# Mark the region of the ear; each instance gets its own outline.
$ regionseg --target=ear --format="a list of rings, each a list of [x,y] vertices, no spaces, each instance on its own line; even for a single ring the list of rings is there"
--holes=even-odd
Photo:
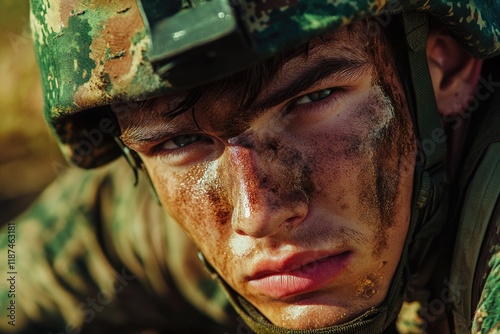
[[[474,58],[464,50],[444,28],[435,26],[431,28],[427,43],[427,54],[430,72],[438,108],[439,112],[444,116],[454,115],[463,112],[473,95],[480,75],[482,61]]]

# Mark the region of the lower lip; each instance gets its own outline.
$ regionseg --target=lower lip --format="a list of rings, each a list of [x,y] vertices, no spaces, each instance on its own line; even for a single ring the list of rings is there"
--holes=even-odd
[[[340,274],[342,270],[346,267],[351,257],[351,252],[346,252],[316,261],[294,270],[286,272],[271,274],[249,281],[250,287],[256,292],[264,294],[277,299],[315,291],[325,287]]]

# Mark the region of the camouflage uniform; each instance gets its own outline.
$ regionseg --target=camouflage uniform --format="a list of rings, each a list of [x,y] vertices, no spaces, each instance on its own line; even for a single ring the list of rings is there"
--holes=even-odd
[[[24,333],[50,333],[48,329],[71,333],[66,328],[79,328],[84,325],[88,333],[112,332],[137,333],[150,328],[169,333],[223,333],[224,329],[229,330],[234,320],[226,299],[198,260],[196,248],[177,224],[170,219],[153,199],[148,185],[141,181],[135,189],[133,175],[125,161],[120,160],[102,169],[90,172],[72,169],[60,176],[43,194],[39,200],[26,214],[15,221],[16,231],[14,250],[18,256],[15,262],[16,280],[16,317],[15,326],[8,325],[4,312],[13,298],[8,298],[9,282],[3,277],[1,281],[0,304],[3,310],[0,332],[20,331]],[[1,251],[7,255],[7,238],[1,238]],[[10,271],[5,260],[0,265],[3,274]],[[68,201],[73,205],[61,205]]]
[[[133,177],[125,164],[120,162],[98,171],[87,173],[71,171],[51,187],[29,213],[17,220],[15,249],[19,251],[16,267],[20,285],[16,292],[16,328],[1,322],[2,330],[25,328],[27,333],[39,332],[47,324],[54,324],[57,330],[70,332],[66,325],[77,327],[85,324],[93,334],[123,325],[123,331],[138,332],[152,326],[170,332],[223,332],[209,318],[239,331],[244,328],[228,307],[228,302],[219,288],[202,269],[196,259],[196,249],[170,218],[165,215],[149,194],[147,183],[142,177],[138,189],[132,189]],[[134,108],[133,102],[175,90],[175,84],[161,77],[151,65],[149,55],[153,52],[150,34],[142,20],[137,2],[132,0],[95,2],[32,0],[31,24],[44,88],[45,116],[59,139],[63,152],[72,163],[84,168],[98,167],[116,159],[125,149],[115,140],[120,133],[109,105],[117,112],[122,108]],[[429,12],[445,24],[469,52],[478,57],[494,57],[500,54],[499,2],[421,1],[298,1],[288,0],[268,2],[240,0],[239,5],[241,22],[250,39],[255,62],[357,19],[376,15],[390,19],[387,15],[410,11]],[[498,202],[491,217],[481,257],[490,260],[486,270],[478,270],[477,287],[484,289],[474,320],[474,331],[495,332],[499,328],[498,253],[496,237],[498,229]],[[462,203],[468,195],[469,183],[487,150],[500,140],[493,129],[487,146],[476,145],[470,152],[481,152],[476,159],[469,157],[472,173],[464,169],[463,181],[457,189],[456,203]],[[418,225],[422,218],[412,218],[415,234],[408,238],[407,247],[413,237],[423,248],[411,246],[414,253],[427,247],[428,231],[434,238],[445,226]],[[283,332],[260,319],[255,323],[256,313],[226,290],[231,301],[245,320],[274,332]],[[432,189],[415,198],[414,209],[426,216],[435,198]],[[451,310],[467,324],[471,314],[465,313],[455,292]],[[5,310],[9,305],[9,280],[4,280],[0,306]],[[460,241],[466,230],[460,228],[453,270],[463,257]],[[433,294],[423,309],[431,309],[435,297],[443,288],[438,277]],[[384,305],[386,314],[396,314],[395,305]],[[467,209],[458,213],[448,220],[467,216]],[[9,239],[2,239],[2,252],[9,247]],[[230,18],[234,13],[219,12],[219,18]],[[456,292],[463,282],[459,280],[451,283]],[[497,160],[493,159],[484,165],[490,170]],[[397,285],[404,269],[402,265],[395,280]],[[492,116],[489,124],[498,125],[498,119]],[[498,115],[498,111],[488,108],[488,115]],[[206,2],[200,0],[191,2],[197,6]],[[422,329],[417,318],[414,324]],[[435,182],[431,177],[424,182]]]

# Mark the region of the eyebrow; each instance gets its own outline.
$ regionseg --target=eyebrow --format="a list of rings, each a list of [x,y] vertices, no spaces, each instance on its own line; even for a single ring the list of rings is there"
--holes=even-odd
[[[368,62],[364,60],[342,57],[343,56],[324,58],[317,61],[313,65],[306,68],[292,79],[287,80],[289,83],[280,88],[262,101],[258,101],[252,104],[247,110],[243,111],[247,120],[254,118],[264,111],[273,107],[285,101],[310,88],[320,81],[333,76],[339,81],[355,77],[361,73],[367,68]],[[165,138],[173,136],[179,129],[185,130],[191,128],[192,132],[200,129],[191,124],[178,124],[172,121],[184,113],[181,113],[170,118],[167,123],[157,124],[150,126],[144,126],[136,123],[130,124],[124,128],[120,137],[127,145],[134,146],[141,146],[146,143],[152,143],[161,141]],[[164,122],[166,114],[163,114],[162,121]]]
[[[136,124],[127,126],[121,133],[120,138],[126,145],[134,146],[135,145],[140,146],[145,143],[152,143],[159,142],[168,137],[171,137],[181,130],[184,131],[199,131],[198,127],[190,122],[186,122],[187,124],[172,122],[175,117],[167,122],[148,126],[149,125],[140,125]]]
[[[332,76],[337,76],[339,81],[352,78],[358,75],[364,71],[368,65],[367,61],[342,57],[335,57],[333,58],[325,58],[318,61],[312,66],[308,67],[288,84],[280,88],[262,101],[257,102],[251,107],[252,111],[265,110],[269,109],[291,98],[315,85],[319,81]]]

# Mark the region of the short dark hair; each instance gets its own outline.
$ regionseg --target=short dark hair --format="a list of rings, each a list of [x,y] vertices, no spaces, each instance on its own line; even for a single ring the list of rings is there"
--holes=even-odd
[[[172,110],[168,114],[171,118],[193,108],[200,99],[205,95],[211,95],[220,96],[230,91],[232,95],[239,99],[238,105],[240,109],[247,109],[257,97],[264,87],[266,83],[272,79],[287,61],[300,55],[307,57],[311,49],[320,44],[336,38],[338,31],[329,32],[294,48],[277,54],[265,61],[254,65],[242,71],[236,73],[217,81],[189,90],[183,100]],[[362,20],[345,27],[344,31],[349,37],[358,36],[366,36],[367,42],[359,46],[364,49],[358,51],[367,55],[367,50],[363,47],[367,48],[369,35],[374,33],[370,29],[370,24],[377,22],[370,18]]]

